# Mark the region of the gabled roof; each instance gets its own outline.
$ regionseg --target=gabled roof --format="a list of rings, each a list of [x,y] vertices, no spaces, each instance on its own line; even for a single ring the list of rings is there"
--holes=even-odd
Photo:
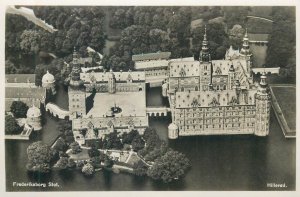
[[[176,108],[190,108],[220,106],[226,106],[235,105],[237,101],[236,102],[237,97],[236,92],[233,88],[233,90],[213,91],[196,91],[176,92]],[[244,93],[246,94],[247,99],[248,100],[242,103],[242,94],[240,94],[240,100],[241,104],[255,105],[254,104],[254,94],[256,93],[256,89],[251,89]]]
[[[199,64],[200,64],[199,61],[176,61],[174,62],[170,62],[170,77],[184,77],[199,76],[200,67]]]
[[[98,72],[84,73],[80,73],[80,79],[87,83],[96,82],[107,82],[110,74],[113,74],[116,80],[116,82],[121,81],[128,81],[126,80],[131,79],[134,81],[145,81],[145,72],[139,72],[133,71],[135,72]]]

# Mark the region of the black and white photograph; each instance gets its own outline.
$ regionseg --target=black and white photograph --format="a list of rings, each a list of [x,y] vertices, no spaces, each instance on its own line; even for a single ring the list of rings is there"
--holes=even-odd
[[[296,107],[296,4],[287,5],[225,4],[204,5],[190,4],[180,5],[176,4],[146,5],[133,4],[95,5],[86,4],[65,5],[7,4],[4,9],[3,38],[3,88],[2,98],[3,150],[4,192],[121,191],[261,191],[296,191]]]

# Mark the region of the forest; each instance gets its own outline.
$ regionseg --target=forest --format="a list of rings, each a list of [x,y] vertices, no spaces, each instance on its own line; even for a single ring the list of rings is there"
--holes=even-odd
[[[295,76],[295,7],[268,7],[267,17],[274,21],[271,26],[259,25],[248,19],[247,15],[258,13],[265,13],[259,8],[242,6],[184,7],[175,6],[171,7],[156,7],[152,6],[142,7],[137,6],[115,7],[92,7],[35,6],[27,7],[32,9],[37,17],[54,26],[58,31],[50,33],[28,21],[19,15],[6,14],[5,68],[7,73],[37,73],[37,85],[39,85],[42,74],[49,70],[60,83],[66,75],[65,63],[70,63],[74,47],[83,58],[91,55],[86,50],[88,46],[104,55],[100,65],[107,69],[112,68],[116,71],[134,69],[131,56],[135,54],[163,51],[170,51],[172,54],[171,58],[177,58],[191,56],[198,58],[204,31],[204,24],[207,25],[207,31],[210,51],[213,59],[222,59],[227,49],[231,44],[236,49],[241,47],[241,41],[247,26],[249,33],[270,33],[265,67],[272,67],[279,66],[284,68],[284,77]],[[105,46],[108,41],[115,43],[111,46]]]

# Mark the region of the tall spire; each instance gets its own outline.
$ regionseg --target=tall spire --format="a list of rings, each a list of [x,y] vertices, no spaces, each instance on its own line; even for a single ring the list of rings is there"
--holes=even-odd
[[[202,43],[202,49],[203,51],[207,51],[208,49],[207,33],[206,28],[206,24],[205,26],[205,30],[204,37]]]
[[[80,78],[81,67],[78,61],[79,57],[78,53],[77,52],[75,47],[74,46],[73,55],[72,66],[72,70],[70,75],[71,75],[70,85],[73,87],[80,87],[83,83],[81,79]]]
[[[76,50],[76,48],[74,45],[73,54],[73,64],[78,64],[79,55],[78,54]]]
[[[240,53],[245,56],[245,55],[250,56],[252,55],[250,49],[249,44],[249,40],[247,31],[247,27],[245,33],[243,40],[242,48]]]
[[[203,62],[208,62],[210,61],[210,57],[208,45],[207,35],[206,28],[206,24],[205,26],[205,30],[203,39],[202,44],[202,48],[201,48],[199,60]]]

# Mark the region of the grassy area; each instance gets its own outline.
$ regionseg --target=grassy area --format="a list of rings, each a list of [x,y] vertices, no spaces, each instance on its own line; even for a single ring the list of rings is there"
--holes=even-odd
[[[271,18],[272,6],[252,6],[249,15],[258,16],[258,17]]]
[[[128,160],[127,164],[134,165],[134,163],[137,163],[140,159],[136,154],[132,154],[129,160]]]
[[[272,87],[272,89],[280,107],[282,111],[286,121],[288,125],[291,130],[295,130],[296,128],[296,88],[294,87]]]
[[[70,158],[74,159],[75,161],[78,160],[85,160],[89,159],[88,150],[89,149],[81,149],[83,150],[79,153],[75,154],[69,153]]]
[[[271,33],[272,29],[272,23],[261,19],[252,18],[248,18],[247,21],[246,27],[248,28],[248,32],[250,33],[261,34],[267,34]]]

